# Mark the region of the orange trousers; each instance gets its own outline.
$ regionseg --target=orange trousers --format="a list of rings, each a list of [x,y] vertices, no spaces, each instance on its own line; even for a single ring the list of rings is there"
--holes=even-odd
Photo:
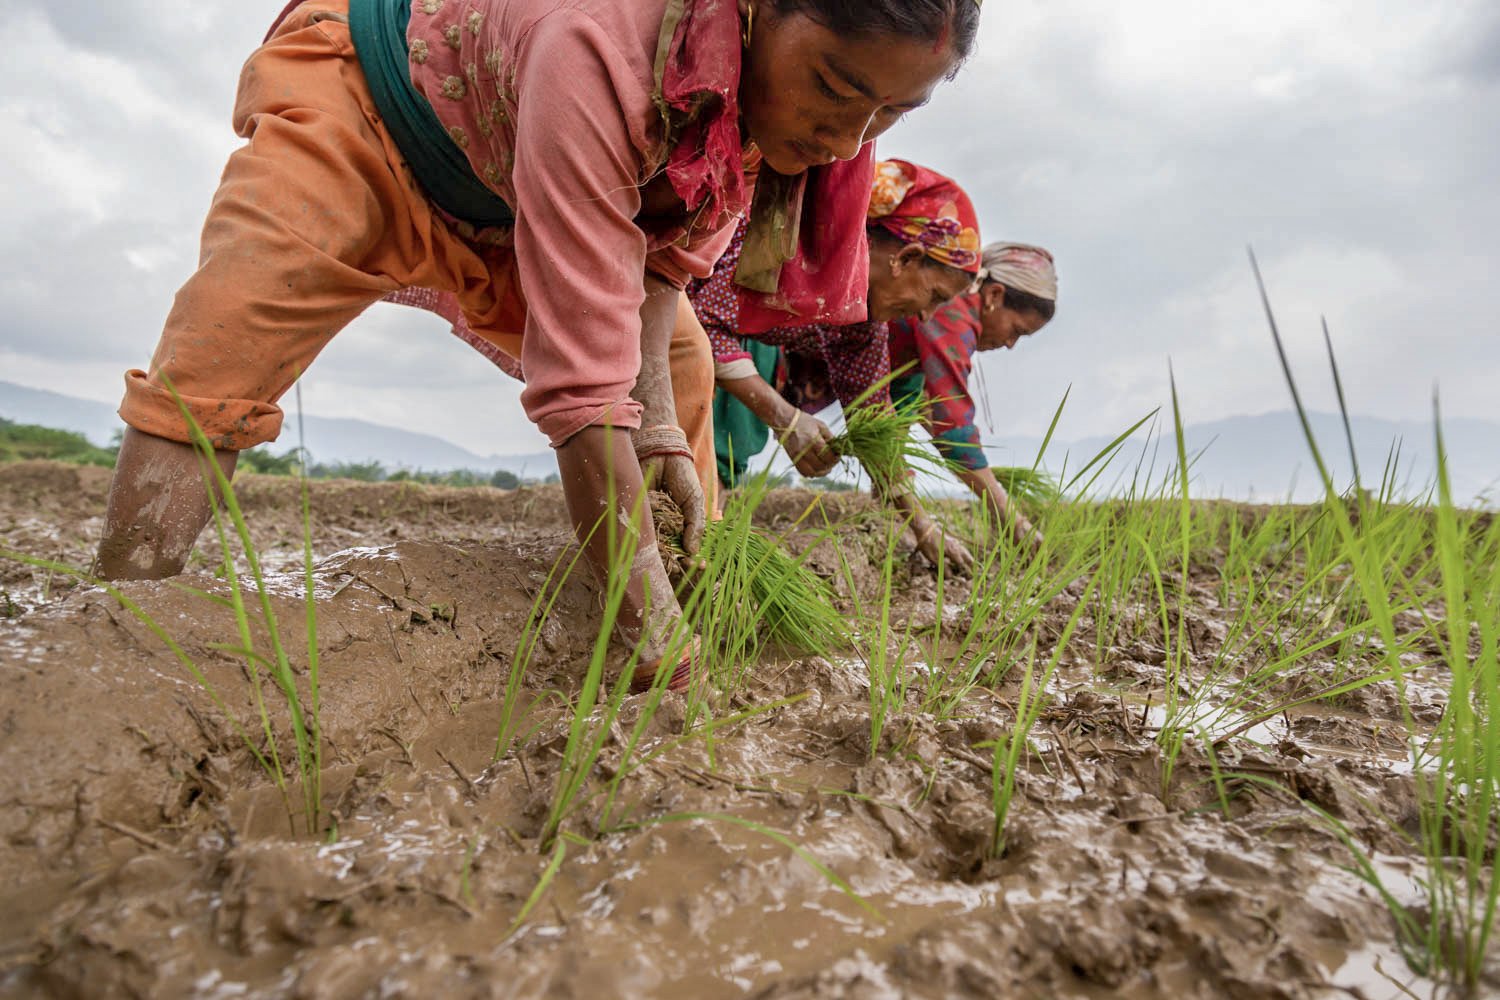
[[[229,158],[203,228],[199,267],[178,292],[148,370],[129,370],[120,417],[141,432],[178,441],[191,440],[173,391],[216,448],[235,451],[276,439],[284,417],[277,402],[336,333],[372,304],[399,287],[420,286],[454,292],[471,328],[509,353],[518,355],[527,308],[510,250],[467,241],[427,200],[378,117],[343,20],[348,0],[305,3],[290,14],[243,68],[232,123],[247,142]],[[714,482],[711,413],[713,371],[710,344],[683,296],[671,348],[671,372],[678,413],[706,489]]]

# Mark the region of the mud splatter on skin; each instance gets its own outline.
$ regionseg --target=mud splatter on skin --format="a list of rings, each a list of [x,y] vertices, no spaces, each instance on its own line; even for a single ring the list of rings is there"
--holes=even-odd
[[[504,936],[546,863],[537,845],[568,722],[549,690],[574,691],[593,640],[598,590],[581,577],[566,587],[526,682],[530,732],[521,753],[491,764],[505,673],[533,599],[572,537],[558,489],[454,490],[399,484],[315,483],[312,496],[328,763],[325,806],[338,826],[332,842],[291,836],[279,799],[232,732],[154,639],[97,590],[50,585],[33,569],[0,563],[0,582],[24,611],[0,622],[5,697],[0,764],[8,778],[0,797],[0,992],[14,995],[491,996],[655,995],[797,997],[1380,997],[1400,995],[1378,968],[1408,981],[1384,907],[1343,870],[1340,847],[1309,822],[1299,797],[1337,813],[1393,867],[1414,862],[1382,818],[1412,815],[1412,784],[1390,753],[1400,705],[1379,693],[1278,719],[1261,747],[1239,740],[1219,750],[1219,767],[1264,776],[1271,784],[1236,783],[1227,818],[1219,813],[1208,759],[1189,744],[1165,803],[1148,707],[1161,701],[1160,635],[1147,624],[1095,674],[1091,649],[1065,659],[1021,775],[1004,857],[991,859],[988,749],[1012,724],[1016,687],[974,692],[960,718],[934,720],[909,700],[872,758],[861,664],[771,656],[744,697],[754,704],[805,692],[803,700],[719,735],[712,760],[699,740],[670,749],[624,780],[625,816],[639,822],[674,813],[725,813],[785,832],[850,882],[885,918],[872,919],[782,846],[730,824],[682,821],[605,834],[571,850],[548,896],[517,935]],[[0,467],[0,545],[85,563],[99,528],[108,471],[35,464]],[[238,486],[257,543],[274,570],[277,609],[297,649],[301,524],[296,482],[252,477]],[[224,690],[236,690],[242,667],[215,646],[234,633],[228,612],[165,583],[132,583],[125,590],[163,623]],[[956,632],[953,582],[940,609],[930,580],[915,558],[897,566],[901,616]],[[782,492],[759,511],[766,527],[782,528],[805,509],[812,494]],[[646,733],[650,748],[675,739],[684,704],[671,695]],[[1223,630],[1216,610],[1204,607],[1191,622],[1203,656]],[[1079,597],[1064,592],[1046,609],[1039,632],[1055,635]],[[852,543],[855,583],[869,597],[880,576]],[[866,497],[828,497],[833,519],[871,506]],[[190,585],[222,594],[201,552]],[[613,742],[597,767],[601,783],[622,766]],[[808,563],[832,574],[834,555],[818,549]],[[628,733],[642,702],[633,697],[621,724]]]

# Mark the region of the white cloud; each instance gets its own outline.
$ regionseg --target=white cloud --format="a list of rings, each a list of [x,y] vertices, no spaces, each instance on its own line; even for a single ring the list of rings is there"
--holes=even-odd
[[[1425,417],[1434,379],[1442,384],[1447,413],[1500,416],[1481,372],[1500,366],[1491,320],[1500,308],[1492,235],[1500,221],[1500,145],[1486,122],[1500,103],[1500,8],[1475,2],[1435,5],[1276,2],[1238,7],[1155,0],[1125,6],[1079,1],[1063,4],[1017,3],[985,22],[980,54],[933,103],[882,139],[882,150],[943,169],[964,184],[979,205],[984,236],[1040,242],[1055,251],[1060,269],[1059,315],[1049,329],[1011,354],[984,360],[996,420],[1017,433],[1040,434],[1067,385],[1075,387],[1068,419],[1077,433],[1111,433],[1167,400],[1167,357],[1173,358],[1190,417],[1206,419],[1283,407],[1288,401],[1243,251],[1256,246],[1301,369],[1326,382],[1318,315],[1328,315],[1350,393],[1365,413]]]
[[[1285,0],[1238,6],[1174,0],[1012,0],[986,4],[979,51],[956,81],[882,141],[882,149],[950,172],[974,194],[988,236],[1042,242],[1058,255],[1062,294],[1057,321],[1017,351],[983,358],[993,410],[1002,429],[1039,435],[1068,385],[1074,386],[1062,434],[1115,432],[1167,400],[1167,357],[1173,360],[1189,417],[1200,420],[1283,407],[1287,398],[1243,254],[1254,243],[1309,392],[1328,393],[1317,316],[1328,315],[1351,400],[1359,412],[1425,418],[1433,382],[1441,383],[1445,414],[1495,417],[1500,370],[1495,234],[1500,231],[1500,148],[1493,122],[1500,103],[1500,8],[1490,0],[1452,0],[1442,4]],[[239,144],[228,123],[239,70],[278,5],[55,0],[0,17],[0,214],[0,378],[111,400],[119,396],[121,370],[146,362],[173,295],[196,261],[198,231],[226,155]],[[308,412],[383,420],[438,434],[478,452],[529,452],[545,444],[520,414],[517,386],[416,311],[377,307],[338,336],[303,381]]]

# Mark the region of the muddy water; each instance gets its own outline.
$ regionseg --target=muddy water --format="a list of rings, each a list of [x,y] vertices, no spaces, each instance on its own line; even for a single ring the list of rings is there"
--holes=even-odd
[[[1266,780],[1233,782],[1228,816],[1219,811],[1207,757],[1189,740],[1165,793],[1156,742],[1163,671],[1148,629],[1128,648],[1067,654],[1023,769],[1002,858],[991,858],[989,743],[1009,732],[1015,687],[973,693],[959,719],[935,720],[908,703],[872,756],[864,675],[859,662],[769,656],[738,707],[798,699],[703,740],[678,741],[685,707],[671,695],[646,734],[650,761],[623,779],[612,833],[598,834],[599,797],[580,808],[553,883],[524,923],[513,926],[551,859],[537,847],[567,732],[555,692],[576,692],[590,642],[595,592],[579,582],[565,592],[525,691],[529,731],[521,751],[492,763],[506,671],[529,606],[568,537],[554,491],[429,490],[393,485],[317,484],[313,513],[325,734],[324,806],[337,822],[333,837],[303,835],[218,709],[156,637],[105,594],[28,568],[0,564],[2,689],[0,829],[0,990],[9,995],[259,997],[597,996],[926,997],[1392,997],[1433,992],[1396,955],[1389,916],[1302,804],[1309,801],[1342,817],[1392,873],[1416,873],[1415,858],[1381,815],[1410,824],[1415,803],[1394,694],[1380,691],[1264,723],[1218,748],[1219,767]],[[0,544],[81,564],[97,530],[106,478],[92,470],[0,465]],[[166,583],[123,588],[180,644],[236,713],[249,714],[241,663],[221,646],[236,634],[232,615],[209,599]],[[276,573],[273,605],[290,650],[305,649],[297,573],[301,526],[293,483],[252,479],[241,491],[258,542]],[[916,563],[902,566],[903,614],[935,622],[932,585]],[[745,824],[777,830],[843,879],[865,903],[849,898],[786,845]],[[768,523],[798,515],[807,497],[785,494],[762,511]],[[621,747],[607,746],[593,792],[618,770]],[[183,581],[212,596],[226,586],[201,568]],[[1202,638],[1224,634],[1213,605],[1203,601]],[[1066,593],[1047,610],[1044,633],[1073,610]]]

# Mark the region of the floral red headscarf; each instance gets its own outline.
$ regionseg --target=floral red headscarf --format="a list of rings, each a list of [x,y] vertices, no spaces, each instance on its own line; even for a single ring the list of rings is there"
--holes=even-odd
[[[977,215],[969,198],[954,181],[936,172],[900,159],[880,161],[876,166],[867,219],[907,244],[920,245],[927,255],[938,262],[975,275],[979,274],[981,259]]]

